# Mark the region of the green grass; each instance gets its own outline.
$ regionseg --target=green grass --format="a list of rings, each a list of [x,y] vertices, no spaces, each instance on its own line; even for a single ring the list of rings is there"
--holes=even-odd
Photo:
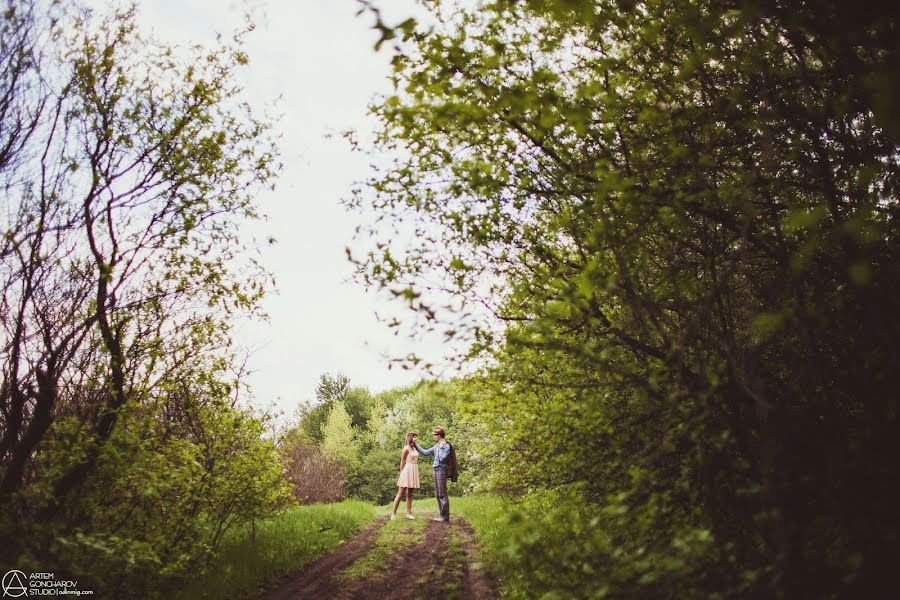
[[[345,501],[341,503],[295,507],[274,518],[256,523],[256,541],[252,540],[250,525],[239,527],[227,533],[217,556],[206,576],[194,578],[176,598],[182,599],[203,598],[214,600],[246,596],[265,583],[297,569],[323,555],[330,552],[377,516],[391,514],[391,505],[378,507],[362,501]],[[404,518],[405,503],[400,504],[397,521],[388,522],[377,535],[374,549],[346,570],[341,577],[345,579],[357,579],[374,575],[390,554],[407,544],[413,544],[421,538],[427,519],[437,514],[437,501],[433,498],[414,500],[413,511],[417,518],[411,521]],[[506,532],[500,518],[505,509],[502,499],[492,496],[450,497],[451,517],[463,517],[474,527],[485,562],[502,578],[501,564],[497,559]],[[459,540],[452,534],[448,540],[448,548],[457,564],[462,560]]]
[[[504,516],[508,509],[504,500],[498,496],[471,496],[456,498],[451,497],[450,503],[451,513],[451,519],[456,515],[465,519],[475,531],[478,544],[478,562],[487,566],[490,571],[498,580],[501,588],[501,592],[505,593],[509,591],[506,584],[510,579],[505,571],[508,566],[502,559],[503,555],[503,550],[508,540],[509,532],[505,525]],[[481,568],[481,564],[475,565],[471,563],[470,567]]]
[[[502,518],[508,509],[504,500],[498,496],[470,496],[450,499],[451,517],[455,514],[464,518],[475,530],[481,546],[489,555],[494,554],[503,544],[503,540],[509,535]]]
[[[413,502],[412,513],[419,519],[426,519],[437,515],[437,504],[436,500],[433,496],[432,498],[416,499]],[[390,515],[392,508],[392,503],[374,508],[382,515]],[[397,512],[397,518],[406,520],[404,516],[406,509],[405,501],[401,501],[400,505]],[[451,498],[451,505],[452,507],[453,498]]]
[[[344,580],[351,580],[369,577],[384,568],[386,561],[393,555],[415,544],[421,540],[427,519],[420,515],[414,520],[406,519],[401,511],[396,521],[386,523],[380,530],[376,536],[373,548],[363,557],[348,567],[341,573],[340,578]]]
[[[490,555],[500,548],[508,532],[504,526],[501,518],[507,510],[505,501],[498,496],[482,495],[480,496],[450,497],[450,504],[451,520],[455,517],[463,517],[475,530],[479,541],[484,550]],[[419,499],[413,501],[413,512],[419,519],[426,519],[437,515],[437,503],[434,497],[427,499]],[[377,508],[378,514],[389,515],[391,511],[391,505],[386,505]],[[402,519],[405,511],[405,503],[401,503],[398,513],[398,519]]]
[[[480,496],[450,497],[451,520],[456,517],[463,517],[475,530],[478,546],[478,560],[487,566],[492,573],[497,576],[502,587],[509,578],[504,576],[505,564],[502,560],[503,550],[508,540],[509,532],[505,525],[503,517],[508,510],[505,500],[497,496],[484,495]],[[420,519],[427,519],[438,514],[436,498],[413,500],[413,513]],[[448,549],[454,557],[454,564],[460,564],[462,552],[460,541],[452,534],[448,540]],[[391,505],[378,507],[379,514],[390,515]],[[398,511],[398,519],[402,518],[406,506],[402,503]]]
[[[458,531],[450,528],[447,543],[448,553],[449,559],[444,567],[445,571],[450,570],[450,573],[444,573],[444,584],[442,590],[443,597],[448,599],[458,597],[462,591],[461,586],[463,578],[463,566],[466,559]]]
[[[236,528],[226,534],[217,557],[206,575],[195,579],[183,589],[178,598],[205,598],[213,600],[245,596],[254,591],[258,586],[300,567],[331,551],[371,521],[379,511],[378,507],[362,501],[345,501],[340,503],[294,507],[274,518],[256,522],[256,534],[254,542],[249,525]]]

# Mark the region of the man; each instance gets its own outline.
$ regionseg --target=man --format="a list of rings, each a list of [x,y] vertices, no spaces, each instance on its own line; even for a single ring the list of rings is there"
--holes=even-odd
[[[433,467],[434,473],[434,482],[440,517],[431,517],[434,521],[449,522],[449,501],[447,489],[447,469],[449,465],[451,450],[450,444],[445,440],[445,430],[440,426],[433,428],[433,436],[436,444],[429,449],[424,449],[416,443],[417,452],[424,455],[434,455]]]

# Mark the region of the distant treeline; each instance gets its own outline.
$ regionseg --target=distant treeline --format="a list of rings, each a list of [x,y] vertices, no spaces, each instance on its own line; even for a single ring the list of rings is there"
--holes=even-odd
[[[372,394],[365,387],[353,387],[347,375],[322,374],[316,390],[316,401],[300,404],[296,421],[284,433],[279,448],[288,466],[287,474],[299,503],[330,502],[352,497],[384,505],[397,494],[396,480],[399,474],[401,454],[406,434],[412,431],[420,435],[420,445],[428,449],[433,443],[430,430],[437,425],[445,427],[448,439],[457,447],[461,473],[459,481],[450,484],[452,495],[466,494],[479,489],[479,474],[483,461],[473,449],[483,428],[471,423],[464,414],[466,386],[463,381],[425,382]],[[424,456],[420,462],[421,488],[420,495],[434,495],[431,461]]]

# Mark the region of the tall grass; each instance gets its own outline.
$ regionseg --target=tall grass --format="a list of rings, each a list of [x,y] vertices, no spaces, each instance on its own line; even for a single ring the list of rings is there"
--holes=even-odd
[[[500,543],[508,534],[508,530],[505,524],[504,518],[509,509],[507,502],[497,496],[483,495],[481,496],[468,496],[456,498],[451,498],[451,519],[454,513],[462,517],[471,524],[476,531],[480,542],[488,548],[499,548]]]
[[[481,559],[487,562],[492,572],[498,577],[503,585],[505,566],[501,559],[504,555],[503,549],[508,546],[510,530],[506,518],[510,509],[506,501],[497,496],[484,495],[451,498],[451,520],[455,514],[465,519],[474,528],[482,553]]]
[[[215,600],[248,596],[265,584],[331,551],[342,541],[350,537],[374,518],[379,509],[369,503],[351,500],[338,503],[294,507],[271,519],[255,522],[255,535],[250,525],[237,527],[226,534],[216,558],[205,575],[197,578],[188,584],[176,598],[184,600],[198,598]]]

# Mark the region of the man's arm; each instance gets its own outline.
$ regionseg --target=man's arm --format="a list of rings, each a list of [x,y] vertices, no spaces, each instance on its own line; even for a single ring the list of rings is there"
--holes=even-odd
[[[437,445],[433,446],[429,449],[424,449],[417,443],[416,442],[416,447],[418,452],[421,454],[429,455],[434,454],[435,450],[439,447]]]

